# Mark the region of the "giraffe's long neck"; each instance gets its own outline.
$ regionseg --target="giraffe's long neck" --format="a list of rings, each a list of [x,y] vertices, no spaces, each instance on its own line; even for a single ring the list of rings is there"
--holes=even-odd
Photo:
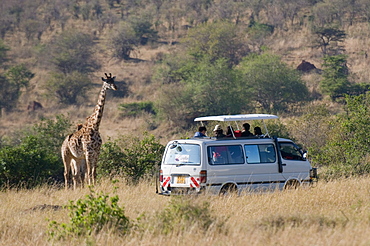
[[[94,113],[91,115],[89,124],[94,130],[98,131],[103,113],[106,96],[106,89],[103,84],[103,86],[99,95],[99,96],[97,104],[94,109]]]

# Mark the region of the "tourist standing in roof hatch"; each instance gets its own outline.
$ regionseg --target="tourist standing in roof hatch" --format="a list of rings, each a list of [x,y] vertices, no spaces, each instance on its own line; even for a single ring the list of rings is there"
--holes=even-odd
[[[198,137],[207,137],[206,134],[207,129],[206,128],[205,126],[200,126],[198,130],[199,131],[195,133],[193,137],[195,138]]]
[[[248,123],[244,123],[243,125],[243,129],[241,135],[241,137],[249,137],[254,136],[250,131],[250,124]]]

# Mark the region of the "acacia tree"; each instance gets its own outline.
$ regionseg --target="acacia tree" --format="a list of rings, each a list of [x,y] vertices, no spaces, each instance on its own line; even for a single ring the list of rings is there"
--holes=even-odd
[[[280,60],[281,59],[277,56],[265,53],[261,55],[251,55],[245,58],[240,64],[239,70],[244,74],[243,78],[245,82],[244,88],[249,91],[249,95],[253,101],[265,111],[270,112],[282,111],[286,110],[289,104],[303,102],[309,100],[309,95],[307,87],[302,81],[296,70],[290,68]]]
[[[134,29],[129,23],[125,22],[121,22],[116,29],[112,37],[111,38],[109,45],[111,49],[113,52],[113,57],[126,60],[130,59],[131,54],[139,44],[140,42],[140,38],[136,33]]]
[[[158,38],[158,32],[153,29],[152,28],[152,23],[150,18],[148,17],[144,17],[140,16],[140,18],[136,17],[134,17],[130,18],[129,22],[135,33],[135,35],[138,39],[140,45],[146,45],[148,41],[156,41]]]
[[[235,114],[240,113],[243,109],[248,108],[249,98],[244,95],[246,90],[242,90],[241,80],[238,72],[228,67],[228,62],[225,58],[221,58],[212,63],[208,58],[201,61],[194,71],[190,74],[189,78],[184,81],[189,92],[192,92],[192,102],[194,109],[194,113],[201,115],[230,114]]]
[[[66,30],[52,40],[47,49],[44,50],[45,56],[50,58],[46,60],[53,66],[55,71],[67,74],[76,71],[82,73],[89,73],[99,68],[99,64],[93,57],[93,53],[92,49],[94,45],[93,39],[90,35],[80,32],[76,30]]]
[[[336,54],[344,50],[343,46],[339,44],[345,40],[346,34],[343,30],[341,30],[334,28],[317,28],[314,32],[314,33],[317,37],[317,38],[314,42],[314,47],[320,48],[323,54],[323,55]]]
[[[244,94],[245,92],[242,88],[239,72],[230,68],[226,59],[219,59],[215,61],[210,61],[210,59],[205,58],[197,63],[182,67],[176,72],[184,74],[177,78],[183,78],[179,81],[171,84],[166,84],[161,87],[161,92],[159,98],[156,103],[159,115],[160,115],[182,127],[187,127],[187,124],[192,122],[194,118],[202,115],[225,114],[234,114],[239,113],[244,109],[248,108],[249,102],[249,97]]]
[[[60,102],[66,104],[73,104],[79,101],[78,99],[84,98],[86,91],[91,84],[88,74],[99,68],[99,64],[93,57],[93,53],[92,49],[94,44],[93,40],[91,36],[74,30],[68,30],[63,32],[52,40],[48,47],[48,50],[44,50],[45,56],[48,57],[47,61],[51,64],[53,72],[50,73],[50,77],[43,86],[47,92],[46,96],[55,98]]]
[[[6,71],[5,76],[0,76],[0,87],[2,88],[0,92],[0,117],[2,109],[4,109],[8,111],[16,107],[19,98],[21,94],[21,89],[27,87],[30,81],[34,76],[34,74],[22,64],[18,65],[12,67]]]
[[[80,99],[84,99],[88,90],[91,86],[91,82],[87,75],[82,74],[76,71],[73,72],[66,75],[62,73],[52,73],[50,77],[44,85],[44,89],[49,92],[46,96],[56,98],[60,103],[67,104],[76,104]]]

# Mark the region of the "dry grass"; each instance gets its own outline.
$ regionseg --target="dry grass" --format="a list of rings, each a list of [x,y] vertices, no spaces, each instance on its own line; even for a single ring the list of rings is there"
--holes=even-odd
[[[125,207],[125,213],[132,221],[144,213],[146,218],[142,223],[150,224],[141,230],[136,229],[129,235],[120,237],[108,231],[103,231],[94,238],[72,239],[68,241],[67,245],[80,245],[86,244],[105,245],[197,245],[309,245],[370,245],[370,235],[368,231],[370,221],[370,178],[352,178],[328,183],[319,183],[318,187],[285,192],[279,192],[223,197],[202,195],[190,198],[194,204],[208,201],[215,223],[225,222],[222,227],[211,226],[207,231],[200,231],[195,226],[183,231],[171,233],[167,235],[159,233],[158,226],[155,215],[163,210],[174,197],[164,197],[156,194],[154,184],[143,182],[137,186],[127,186],[118,182],[119,188],[117,194],[120,199],[120,204]],[[0,215],[2,219],[0,227],[0,245],[66,245],[63,241],[51,242],[47,240],[48,219],[63,222],[68,222],[68,211],[61,209],[55,211],[49,207],[39,205],[67,205],[69,200],[76,200],[85,196],[89,192],[88,188],[76,191],[66,191],[50,187],[45,187],[34,190],[5,191],[0,194]],[[113,185],[107,181],[103,181],[94,189],[113,195]]]

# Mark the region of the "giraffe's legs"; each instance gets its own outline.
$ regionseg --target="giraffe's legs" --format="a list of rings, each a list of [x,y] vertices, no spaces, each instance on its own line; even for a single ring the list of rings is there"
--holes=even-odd
[[[86,181],[86,163],[85,159],[82,159],[80,162],[80,167],[81,181],[81,185],[83,188]]]
[[[92,153],[87,152],[86,155],[86,171],[87,175],[86,176],[88,185],[95,185],[96,173],[96,169],[97,161],[99,154],[99,152],[90,152]]]
[[[99,147],[96,151],[95,153],[94,151],[94,156],[90,164],[91,166],[91,174],[92,184],[95,185],[96,181],[96,175],[97,177],[96,169],[99,155],[100,151],[100,149]]]
[[[91,174],[91,161],[89,157],[88,158],[88,154],[85,161],[86,161],[86,174],[85,176],[87,185],[89,185],[89,187],[92,183]]]
[[[62,156],[64,167],[64,175],[65,189],[68,189],[70,180],[71,180],[71,157],[69,149],[65,146],[66,147],[62,147]]]
[[[73,181],[73,185],[74,189],[77,189],[77,187],[83,187],[83,180],[82,176],[83,174],[81,171],[81,165],[83,165],[84,160],[82,159],[72,159],[71,163],[72,175]]]

